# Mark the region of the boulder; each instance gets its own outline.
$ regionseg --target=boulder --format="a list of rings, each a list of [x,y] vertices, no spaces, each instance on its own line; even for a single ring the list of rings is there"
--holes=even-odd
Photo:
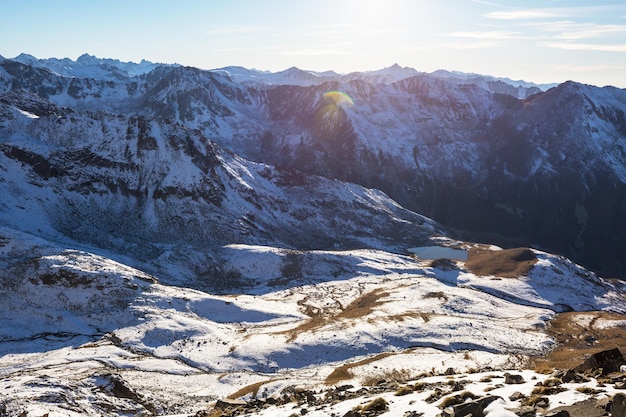
[[[526,396],[526,395],[518,391],[515,391],[514,393],[509,396],[509,400],[512,401],[517,401],[527,397]]]
[[[577,373],[572,370],[569,370],[563,374],[560,378],[563,383],[567,383],[571,382],[578,383],[588,382],[590,378],[588,378],[583,375],[579,373]]]
[[[595,353],[583,363],[572,370],[575,372],[586,372],[600,370],[603,375],[606,375],[613,372],[619,372],[620,368],[624,363],[625,361],[623,356],[618,348],[607,350]]]
[[[246,402],[242,400],[231,399],[225,398],[227,399],[218,399],[215,405],[216,410],[217,409],[224,410],[231,408],[238,408],[246,406],[247,404]]]
[[[494,401],[500,397],[494,396],[487,396],[474,401],[464,403],[449,407],[442,411],[442,417],[485,417],[485,408]]]
[[[626,417],[626,395],[622,393],[617,393],[613,398],[611,405],[611,413],[612,417]]]
[[[521,384],[525,382],[523,376],[518,374],[512,374],[506,373],[504,374],[505,378],[505,384]]]

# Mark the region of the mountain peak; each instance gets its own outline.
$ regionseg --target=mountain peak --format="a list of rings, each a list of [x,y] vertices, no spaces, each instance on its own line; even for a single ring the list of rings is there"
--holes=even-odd
[[[95,65],[100,64],[101,60],[94,56],[86,53],[83,54],[77,58],[76,62],[83,65]]]
[[[22,53],[15,57],[15,60],[26,61],[38,61],[38,59],[30,54]]]

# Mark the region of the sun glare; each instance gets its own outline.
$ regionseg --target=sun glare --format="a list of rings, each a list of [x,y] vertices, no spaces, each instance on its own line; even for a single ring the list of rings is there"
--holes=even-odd
[[[347,94],[343,92],[339,91],[329,91],[324,94],[324,99],[328,100],[333,102],[331,103],[337,106],[342,105],[346,105],[350,106],[354,105],[353,99]]]

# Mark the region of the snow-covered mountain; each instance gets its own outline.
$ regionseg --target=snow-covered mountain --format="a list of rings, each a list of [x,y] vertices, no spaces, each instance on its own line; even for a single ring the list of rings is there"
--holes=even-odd
[[[289,69],[276,74],[235,67],[207,71],[175,65],[135,64],[83,55],[77,61],[21,57],[0,60],[0,390],[0,416],[181,415],[361,415],[375,392],[384,397],[389,415],[436,415],[447,411],[457,386],[469,386],[477,398],[492,389],[499,400],[486,399],[484,414],[494,417],[536,409],[532,379],[549,382],[545,375],[526,370],[517,397],[501,384],[488,384],[506,371],[530,366],[531,357],[544,357],[574,344],[585,353],[611,344],[622,349],[626,294],[623,281],[606,280],[565,258],[536,249],[508,249],[468,241],[499,239],[554,247],[600,269],[621,274],[624,251],[626,96],[622,90],[567,83],[540,93],[531,85],[513,86],[493,78],[425,74],[395,65],[379,71],[341,75]],[[617,383],[600,393],[580,374],[566,397],[549,397],[545,407],[616,397]],[[400,400],[391,395],[398,386],[371,383],[390,378],[413,390]],[[574,329],[552,329],[563,316]],[[414,247],[431,246],[432,258]]]
[[[131,75],[116,80],[99,77],[65,77],[41,67],[46,61],[38,61],[36,67],[5,59],[0,66],[0,92],[28,91],[54,104],[76,110],[164,118],[201,131],[206,138],[248,159],[380,189],[408,209],[418,212],[456,229],[469,232],[469,238],[495,240],[503,244],[532,244],[561,253],[607,275],[626,275],[623,212],[624,180],[625,90],[609,87],[601,88],[568,82],[543,92],[536,86],[510,80],[438,71],[429,75],[395,65],[384,70],[343,75],[305,71],[293,68],[276,74],[234,67],[210,71],[178,66],[161,66],[145,74],[145,65],[137,64],[136,71],[124,70]]]
[[[276,88],[269,94],[270,108],[277,109],[275,131],[262,137],[264,160],[314,173],[333,176],[383,190],[404,206],[433,218],[448,226],[473,232],[467,236],[489,236],[503,243],[540,245],[567,255],[586,265],[607,274],[624,276],[623,261],[626,251],[622,204],[626,191],[625,91],[611,87],[599,88],[571,82],[524,100],[491,92],[474,85],[461,85],[425,75],[407,79],[391,85],[374,86],[364,83],[320,86],[317,90],[294,87]],[[353,104],[334,104],[324,97],[324,90],[341,90],[350,96]]]
[[[542,84],[536,84],[520,80],[514,80],[507,78],[487,76],[473,73],[466,73],[455,71],[437,70],[430,74],[435,77],[453,81],[462,84],[472,84],[477,85],[492,92],[511,95],[522,99],[558,86],[558,83]]]
[[[58,59],[59,58],[38,59],[28,54],[22,53],[11,60],[36,68],[43,68],[65,77],[86,78],[92,78],[102,80],[118,80],[133,76],[147,73],[160,66],[177,66],[170,64],[162,64],[154,63],[144,60],[139,63],[127,62],[123,62],[117,59],[103,59],[87,54],[83,54],[74,61],[68,58]]]
[[[277,72],[260,71],[234,66],[211,70],[211,72],[227,76],[240,84],[253,86],[264,85],[286,85],[313,86],[322,84],[326,82],[335,82],[348,83],[355,80],[365,81],[371,84],[391,84],[408,78],[427,74],[408,67],[401,67],[398,63],[389,67],[374,71],[354,72],[346,74],[339,74],[333,71],[320,72],[303,70],[293,67],[283,71]],[[529,82],[455,71],[438,70],[427,75],[448,80],[460,84],[473,84],[492,92],[510,95],[520,98],[525,98],[537,93],[557,86],[557,84],[536,84]]]
[[[12,92],[4,95],[0,103],[1,125],[0,158],[3,174],[0,186],[3,197],[2,222],[14,228],[54,239],[59,235],[109,251],[130,256],[151,272],[194,286],[212,287],[224,267],[215,258],[223,245],[235,243],[262,244],[299,250],[365,247],[402,250],[423,242],[440,230],[436,223],[403,208],[379,191],[365,189],[359,186],[248,161],[218,147],[199,132],[164,119],[76,111],[55,105],[34,95]],[[169,269],[175,270],[176,277],[170,276]]]

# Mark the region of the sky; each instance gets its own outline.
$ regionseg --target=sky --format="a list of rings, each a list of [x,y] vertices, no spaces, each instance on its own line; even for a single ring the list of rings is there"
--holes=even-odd
[[[376,70],[396,64],[426,72],[442,69],[483,74],[539,83],[550,83],[571,80],[600,86],[609,85],[626,88],[626,0],[523,0],[149,0],[0,0],[0,55],[8,59],[25,52],[39,58],[76,58],[84,53],[99,57],[138,62],[143,59],[161,63],[175,63],[206,69],[211,69],[234,65],[275,72],[294,66],[307,70],[320,71],[333,70],[340,73]]]

